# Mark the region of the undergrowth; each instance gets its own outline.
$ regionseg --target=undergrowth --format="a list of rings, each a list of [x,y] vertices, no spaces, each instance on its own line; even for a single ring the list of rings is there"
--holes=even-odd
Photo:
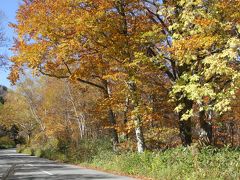
[[[2,136],[4,137],[0,137],[0,149],[4,149],[13,148],[15,147],[15,142],[7,136]]]
[[[193,180],[206,179],[224,179],[240,179],[240,150],[227,147],[220,149],[213,147],[205,147],[200,149],[194,146],[188,148],[180,147],[171,149],[161,152],[153,152],[147,151],[141,154],[134,152],[117,153],[111,151],[111,145],[102,140],[92,141],[88,141],[86,140],[81,143],[77,149],[73,150],[70,148],[61,150],[57,145],[49,144],[42,148],[36,147],[28,148],[24,147],[18,148],[19,152],[25,152],[25,153],[63,162],[68,162],[110,171],[118,172],[124,174],[151,178],[154,179],[162,179],[166,180],[177,179],[189,179]]]

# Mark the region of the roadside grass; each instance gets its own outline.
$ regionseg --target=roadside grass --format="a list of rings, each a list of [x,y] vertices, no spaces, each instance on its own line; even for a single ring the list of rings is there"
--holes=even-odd
[[[13,148],[15,147],[15,142],[7,136],[2,136],[4,137],[0,137],[0,149],[4,149]]]
[[[83,163],[84,165],[102,168],[106,170],[121,172],[125,174],[143,176],[155,179],[180,179],[189,179],[193,180],[206,179],[240,179],[240,151],[227,148],[221,149],[216,149],[211,147],[207,147],[199,150],[188,148],[177,148],[168,150],[164,152],[147,152],[140,154],[133,152],[125,154],[121,154],[117,155],[113,153],[109,152],[102,153],[97,156],[89,163]]]
[[[240,179],[240,149],[234,149],[227,147],[220,149],[213,147],[205,147],[200,149],[194,146],[187,148],[180,147],[171,149],[161,152],[152,152],[148,151],[140,154],[133,152],[115,153],[110,150],[110,145],[100,140],[92,142],[86,141],[81,143],[78,149],[74,150],[70,148],[68,150],[64,149],[64,151],[50,145],[49,144],[42,148],[37,147],[29,148],[24,147],[18,148],[19,152],[23,152],[28,154],[69,163],[78,164],[83,166],[96,168],[102,170],[111,171],[123,174],[149,178],[152,179],[162,179],[166,180],[177,179],[192,179],[190,180],[209,179],[213,180],[217,179],[221,180],[230,179]]]

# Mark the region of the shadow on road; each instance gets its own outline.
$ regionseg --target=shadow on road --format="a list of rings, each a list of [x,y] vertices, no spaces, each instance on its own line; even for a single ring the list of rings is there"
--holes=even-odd
[[[15,170],[15,174],[9,179],[14,180],[19,180],[17,179],[26,180],[82,180],[87,180],[91,179],[98,180],[104,180],[102,179],[109,180],[129,180],[133,178],[117,176],[110,174],[98,171],[82,168],[80,168],[69,165],[57,163],[49,160],[17,153],[15,150],[0,150],[0,178],[12,165],[16,164]]]

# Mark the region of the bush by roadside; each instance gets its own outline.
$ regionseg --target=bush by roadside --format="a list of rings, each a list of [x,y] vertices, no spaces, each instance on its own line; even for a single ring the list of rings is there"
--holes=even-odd
[[[189,179],[193,180],[206,179],[240,179],[240,150],[228,148],[219,149],[212,147],[207,147],[200,149],[196,147],[185,148],[181,147],[167,150],[163,152],[147,152],[140,154],[135,152],[121,153],[115,153],[110,150],[108,145],[94,142],[87,142],[82,142],[82,143],[77,150],[73,151],[69,149],[64,152],[60,152],[60,150],[51,146],[52,150],[48,144],[45,148],[27,148],[21,151],[21,152],[64,162],[68,162],[85,166],[92,167],[104,170],[117,172],[128,175],[140,176],[155,179],[175,179]]]
[[[126,174],[133,175],[143,176],[155,179],[164,179],[168,180],[173,179],[189,179],[193,180],[206,179],[240,179],[240,151],[226,148],[224,149],[217,149],[208,147],[200,150],[194,149],[179,148],[173,149],[168,150],[164,152],[147,152],[140,154],[133,152],[125,154],[121,154],[117,155],[113,153],[103,153],[96,157],[89,163],[84,163],[87,165],[102,168],[106,170],[115,171],[121,172]]]
[[[15,142],[7,136],[2,136],[4,137],[0,137],[0,149],[4,149],[13,148],[15,147]]]

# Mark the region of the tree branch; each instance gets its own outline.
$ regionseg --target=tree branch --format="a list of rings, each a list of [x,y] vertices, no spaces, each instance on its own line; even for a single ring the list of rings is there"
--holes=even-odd
[[[70,76],[64,75],[57,75],[44,72],[40,66],[39,68],[39,72],[44,75],[46,76],[53,77],[60,79],[63,79],[70,78]],[[102,86],[93,82],[81,79],[82,78],[77,78],[77,82],[78,81],[82,83],[90,85],[105,91],[107,90],[103,87],[105,86]]]

